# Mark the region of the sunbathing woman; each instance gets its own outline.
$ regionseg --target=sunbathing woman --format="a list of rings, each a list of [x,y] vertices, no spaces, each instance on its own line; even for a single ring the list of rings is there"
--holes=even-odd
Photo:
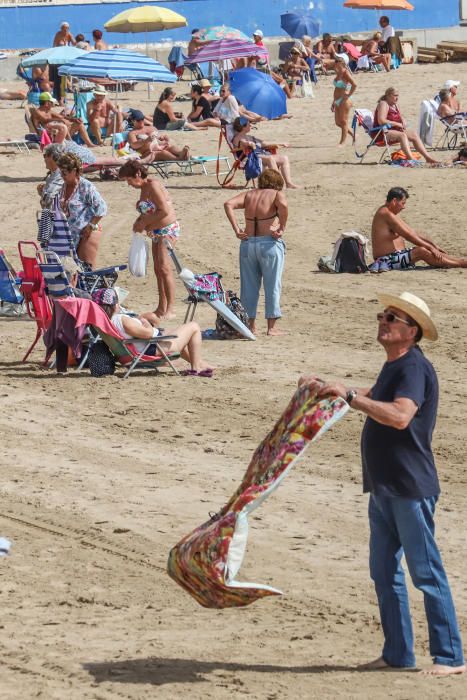
[[[408,129],[397,104],[399,96],[398,92],[395,87],[390,87],[386,91],[378,103],[374,116],[374,126],[387,126],[390,128],[386,132],[387,139],[389,144],[399,143],[401,148],[408,160],[412,160],[412,154],[410,148],[410,143],[420,153],[427,163],[434,164],[439,163],[429,155],[417,133],[413,129]]]
[[[116,291],[112,288],[106,288],[95,291],[92,296],[94,302],[101,306],[119,333],[126,339],[134,338],[141,339],[134,342],[135,347],[140,353],[144,348],[148,340],[164,334],[178,336],[172,340],[160,341],[159,344],[167,355],[177,351],[190,365],[190,369],[182,373],[189,376],[211,377],[213,373],[213,367],[202,360],[201,353],[202,338],[200,328],[196,322],[190,322],[172,329],[166,329],[162,332],[158,327],[160,319],[156,315],[147,314],[136,317],[130,316],[121,312]],[[153,344],[146,350],[145,355],[155,355],[157,351],[157,345]]]
[[[284,155],[280,155],[276,153],[277,148],[281,146],[286,148],[290,145],[287,143],[268,143],[249,134],[251,127],[250,122],[244,115],[234,119],[233,126],[234,135],[232,139],[232,147],[237,150],[238,154],[243,154],[244,149],[258,149],[258,153],[265,168],[271,168],[281,173],[288,189],[299,189],[299,186],[294,184],[291,179],[290,165],[288,157]]]
[[[336,125],[341,129],[341,136],[339,146],[344,145],[348,135],[353,135],[348,125],[348,119],[352,103],[349,98],[355,91],[357,86],[343,58],[336,55],[334,61],[334,67],[336,74],[334,81],[334,96],[333,103],[331,108],[334,112]]]
[[[173,247],[180,234],[180,226],[177,220],[174,208],[168,192],[162,184],[154,177],[148,177],[148,169],[137,161],[132,160],[123,165],[119,171],[119,178],[125,179],[130,186],[141,191],[141,195],[136,207],[139,214],[133,225],[133,232],[145,232],[152,241],[152,254],[159,295],[159,301],[155,313],[161,319],[170,320],[175,318],[175,282],[171,262],[164,242],[166,238]]]

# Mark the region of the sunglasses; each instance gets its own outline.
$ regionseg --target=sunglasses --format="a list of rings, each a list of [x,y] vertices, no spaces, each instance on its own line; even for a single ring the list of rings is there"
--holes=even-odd
[[[395,314],[391,312],[381,312],[376,315],[377,320],[380,322],[384,320],[389,323],[393,323],[397,321],[401,322],[407,325],[413,325],[409,320],[403,319],[399,317]]]

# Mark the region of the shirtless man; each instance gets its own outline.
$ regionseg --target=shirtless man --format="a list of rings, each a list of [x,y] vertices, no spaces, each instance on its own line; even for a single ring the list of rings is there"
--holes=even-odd
[[[461,112],[456,111],[456,109],[452,107],[451,100],[451,92],[447,89],[442,89],[439,94],[440,102],[437,111],[439,117],[449,124],[457,123],[467,126],[467,124],[464,118],[465,114]]]
[[[261,282],[263,282],[265,297],[265,314],[267,321],[267,335],[272,336],[284,335],[281,331],[275,327],[277,320],[282,316],[280,306],[281,281],[284,264],[285,248],[282,238],[288,218],[288,205],[283,189],[285,183],[280,173],[272,169],[264,169],[258,179],[258,188],[237,195],[224,204],[225,213],[237,237],[240,241],[240,258],[241,300],[249,319],[250,330],[256,334],[256,316]],[[245,213],[245,225],[242,229],[237,222],[234,211],[242,208]]]
[[[60,29],[55,35],[53,43],[53,47],[73,45],[77,45],[75,39],[70,31],[70,26],[68,22],[61,22]]]
[[[460,84],[460,81],[451,80],[447,80],[444,85],[443,89],[448,90],[449,94],[449,106],[458,114],[461,110],[460,103],[457,94],[458,88]]]
[[[86,128],[81,119],[67,115],[66,117],[61,113],[57,113],[52,111],[53,106],[58,103],[49,92],[44,92],[39,95],[39,107],[35,109],[31,116],[35,127],[39,130],[40,128],[45,129],[50,133],[51,129],[55,128],[60,124],[67,129],[68,138],[71,138],[75,133],[79,133],[85,144],[90,148],[94,145],[88,136]]]
[[[334,68],[334,60],[336,56],[336,51],[334,43],[332,37],[329,33],[324,33],[322,38],[316,46],[316,54],[318,55],[325,70]]]
[[[415,231],[398,216],[404,210],[406,202],[409,196],[406,190],[400,187],[395,187],[389,190],[385,204],[378,209],[373,219],[372,226],[372,242],[373,254],[375,262],[370,266],[370,271],[377,272],[410,269],[419,261],[423,261],[429,266],[441,268],[467,268],[467,259],[452,257],[425,236]],[[405,241],[413,243],[415,247],[407,248]]]
[[[201,40],[199,36],[199,29],[193,29],[191,35],[191,39],[188,44],[187,51],[188,56],[192,56],[203,46],[211,42],[208,40]]]
[[[97,50],[105,50],[109,49],[107,44],[103,39],[103,34],[101,30],[97,29],[93,30],[92,34],[94,41],[94,49]]]
[[[177,147],[170,142],[168,136],[160,133],[152,126],[145,126],[145,115],[140,110],[133,110],[133,118],[134,128],[129,132],[128,141],[130,147],[144,157],[153,155],[153,160],[188,160],[190,156],[188,145],[181,148]]]
[[[106,90],[102,87],[98,85],[93,92],[94,98],[87,103],[87,116],[89,124],[89,129],[97,144],[97,145],[103,145],[103,138],[122,131],[122,115],[121,110],[117,107],[108,99]]]

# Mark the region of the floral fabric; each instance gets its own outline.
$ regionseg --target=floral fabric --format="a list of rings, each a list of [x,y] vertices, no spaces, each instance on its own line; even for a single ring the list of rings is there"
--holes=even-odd
[[[333,397],[319,398],[308,386],[302,386],[295,393],[286,409],[272,430],[256,449],[242,482],[228,503],[209,520],[182,539],[170,552],[168,562],[168,574],[204,607],[217,608],[244,606],[269,595],[280,595],[282,591],[260,584],[239,582],[235,580],[244,556],[248,533],[248,514],[262,503],[279,484],[310,443],[317,438],[346,413],[348,406],[344,399]]]

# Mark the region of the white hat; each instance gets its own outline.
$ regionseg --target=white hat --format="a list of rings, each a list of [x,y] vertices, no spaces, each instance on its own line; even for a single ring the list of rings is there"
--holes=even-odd
[[[260,36],[258,37],[263,38],[264,35],[262,30],[258,29],[253,32],[253,36]]]
[[[103,86],[97,86],[97,87],[93,89],[93,94],[98,95],[107,95],[107,92]]]
[[[60,24],[60,27],[70,27],[70,24],[66,21],[65,21]]]
[[[379,294],[378,297],[380,302],[386,307],[392,307],[402,311],[415,321],[421,327],[423,334],[423,338],[434,341],[438,339],[438,332],[431,318],[430,310],[427,304],[420,298],[409,292],[402,292],[399,296],[395,296],[388,294]]]
[[[444,88],[449,90],[453,87],[457,87],[460,85],[460,81],[451,80],[447,80],[444,85]]]

